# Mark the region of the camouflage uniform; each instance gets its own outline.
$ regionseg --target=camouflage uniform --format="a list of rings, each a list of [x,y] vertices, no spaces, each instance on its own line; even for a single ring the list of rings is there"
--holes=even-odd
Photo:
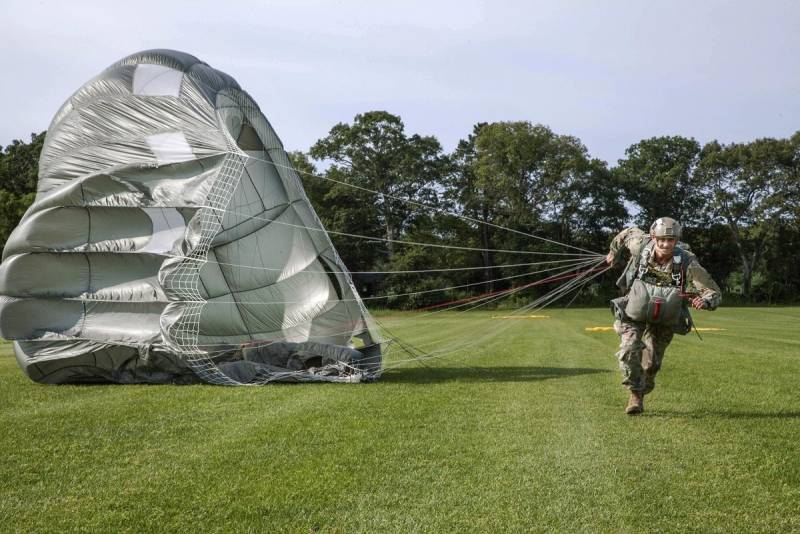
[[[652,391],[655,386],[655,377],[661,366],[665,351],[675,333],[671,325],[649,324],[619,317],[615,320],[614,329],[621,338],[620,349],[617,354],[623,377],[622,384],[630,390],[646,394]],[[708,273],[700,264],[684,243],[678,243],[675,247],[681,247],[692,259],[686,270],[687,284],[708,302],[708,309],[714,310],[721,302],[721,290]],[[635,226],[624,230],[617,235],[612,242],[610,252],[616,261],[624,249],[628,249],[633,259],[640,255],[648,234]],[[672,273],[672,263],[658,264],[653,253],[647,266],[648,274],[657,278],[662,278],[669,283]]]

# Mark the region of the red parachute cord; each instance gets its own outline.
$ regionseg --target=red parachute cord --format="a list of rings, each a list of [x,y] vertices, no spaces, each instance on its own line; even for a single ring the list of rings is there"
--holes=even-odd
[[[415,309],[418,311],[425,311],[457,304],[460,304],[503,293],[513,291],[517,291],[538,285],[562,280],[572,278],[604,269],[606,266],[600,266],[575,273],[571,273],[566,275],[555,275],[520,286],[507,289],[493,291],[474,296],[451,301]]]

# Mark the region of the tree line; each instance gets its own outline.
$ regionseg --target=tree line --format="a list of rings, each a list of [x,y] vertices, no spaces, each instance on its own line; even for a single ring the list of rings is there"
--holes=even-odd
[[[374,301],[389,307],[418,308],[481,293],[489,293],[530,282],[530,264],[542,258],[518,252],[575,252],[561,245],[604,253],[616,232],[635,223],[644,229],[658,216],[672,216],[684,224],[684,239],[722,288],[728,303],[797,303],[800,293],[800,191],[800,131],[787,139],[767,138],[728,144],[712,141],[701,146],[695,139],[678,136],[652,137],[630,145],[615,166],[591,156],[579,138],[555,133],[546,126],[525,121],[480,123],[448,154],[435,137],[407,133],[401,118],[382,110],[358,114],[350,123],[339,123],[305,152],[289,153],[311,202],[349,269],[362,296],[390,296]],[[29,142],[15,140],[0,153],[0,238],[3,244],[34,197],[38,157],[45,136],[34,134]],[[600,305],[617,293],[610,272],[589,285],[575,298],[577,303]],[[553,288],[532,287],[514,297],[520,305]],[[451,286],[466,286],[449,292],[430,291]],[[427,243],[434,246],[410,245],[406,242]]]

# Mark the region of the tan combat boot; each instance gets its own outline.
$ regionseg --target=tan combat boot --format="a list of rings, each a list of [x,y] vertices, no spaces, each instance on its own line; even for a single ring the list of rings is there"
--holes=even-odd
[[[627,406],[626,405],[625,413],[629,415],[634,415],[642,413],[644,410],[643,401],[643,397],[642,393],[635,391],[631,391]]]

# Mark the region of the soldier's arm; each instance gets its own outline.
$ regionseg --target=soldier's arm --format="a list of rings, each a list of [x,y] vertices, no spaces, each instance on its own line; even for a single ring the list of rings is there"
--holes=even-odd
[[[697,260],[693,255],[693,260],[689,265],[687,272],[689,279],[696,289],[699,294],[707,303],[707,309],[714,310],[720,305],[722,297],[721,290],[717,284]]]
[[[632,255],[638,254],[641,248],[643,242],[647,234],[637,227],[631,227],[623,230],[612,240],[606,260],[609,265],[617,264],[623,252],[625,249]]]

